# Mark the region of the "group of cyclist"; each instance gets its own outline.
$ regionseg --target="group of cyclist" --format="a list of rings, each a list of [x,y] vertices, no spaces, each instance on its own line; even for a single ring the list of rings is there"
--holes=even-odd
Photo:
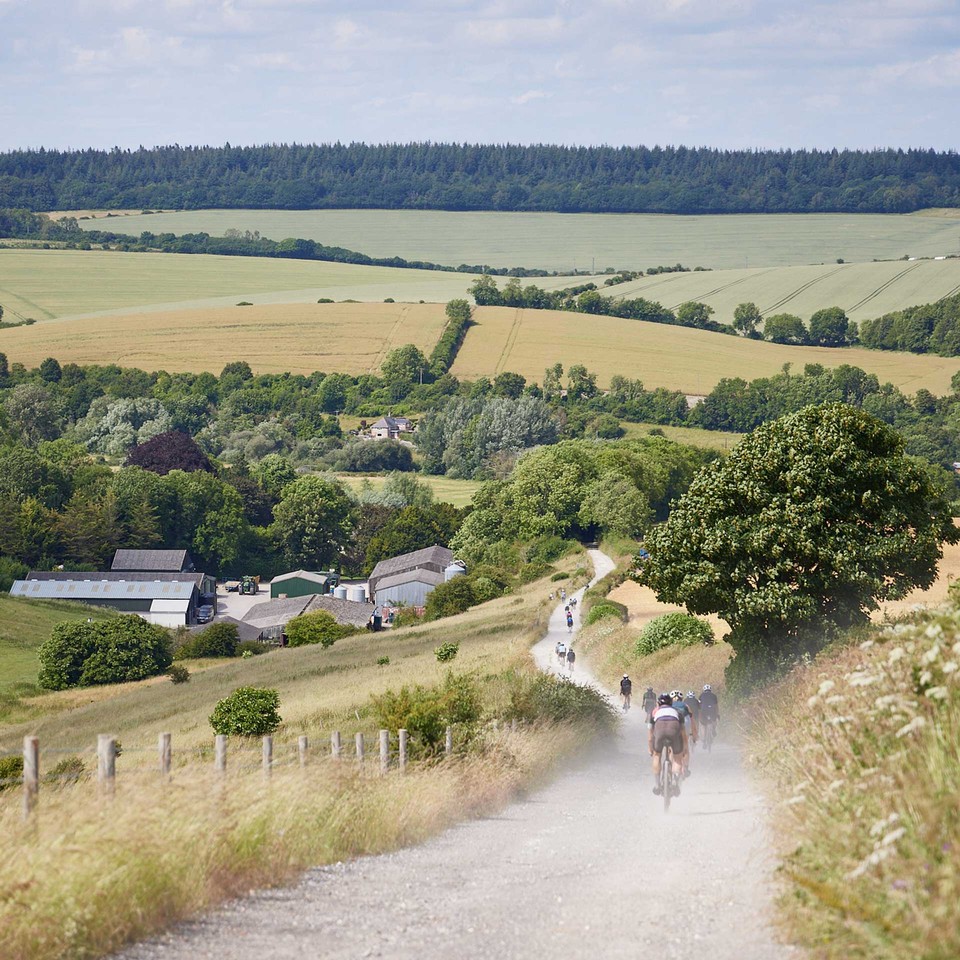
[[[693,689],[685,695],[679,689],[657,695],[651,686],[644,692],[642,704],[648,729],[648,749],[652,759],[652,766],[656,784],[653,791],[657,795],[661,793],[660,780],[661,754],[664,746],[669,746],[678,796],[680,780],[690,775],[690,758],[693,746],[702,735],[712,744],[719,718],[719,700],[709,684],[705,684],[699,698]],[[623,675],[620,690],[624,713],[631,708],[632,682],[628,674]]]
[[[555,646],[555,651],[558,661],[558,672],[562,673],[565,668],[572,674],[574,670],[576,655],[571,643],[570,646],[562,640],[558,640]]]

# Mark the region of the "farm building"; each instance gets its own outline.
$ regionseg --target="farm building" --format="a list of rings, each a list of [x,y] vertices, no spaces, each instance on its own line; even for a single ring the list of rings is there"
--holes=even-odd
[[[369,578],[369,595],[377,602],[375,597],[381,579],[412,571],[429,571],[441,575],[439,582],[443,582],[443,574],[454,558],[452,551],[445,547],[435,545],[430,547],[381,561],[375,566]]]
[[[284,595],[288,597],[300,597],[326,593],[339,584],[339,574],[328,571],[314,571],[297,570],[273,578],[270,584],[270,595],[272,599],[277,599]]]
[[[110,608],[123,613],[135,613],[149,622],[168,627],[186,626],[195,623],[200,596],[195,576],[185,580],[157,579],[80,579],[84,574],[73,574],[74,579],[60,578],[16,580],[10,590],[11,595],[33,599],[47,599],[68,600]],[[104,575],[94,574],[87,576],[99,577]]]
[[[445,580],[444,574],[427,569],[415,569],[379,578],[374,596],[376,606],[397,607],[401,606],[414,607],[423,607],[430,592]]]
[[[194,564],[187,550],[145,550],[119,549],[115,553],[111,569],[116,572],[171,573],[191,573],[195,571]]]
[[[374,605],[347,600],[326,595],[315,594],[284,599],[273,599],[256,604],[243,616],[242,622],[259,630],[263,640],[279,638],[284,632],[287,623],[296,617],[306,613],[325,611],[333,615],[338,623],[363,628],[367,626],[375,610]]]
[[[386,439],[398,439],[401,434],[409,434],[413,432],[413,424],[408,418],[387,416],[376,421],[370,428],[371,435],[375,440]]]

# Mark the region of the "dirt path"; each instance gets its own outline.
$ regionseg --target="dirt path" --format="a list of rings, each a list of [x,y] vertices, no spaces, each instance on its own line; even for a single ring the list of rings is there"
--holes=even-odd
[[[297,886],[254,894],[200,920],[122,953],[123,960],[301,960],[381,957],[393,960],[530,960],[546,956],[558,960],[617,960],[647,955],[670,960],[702,955],[715,960],[779,960],[800,954],[775,942],[768,923],[772,866],[763,820],[763,803],[750,787],[735,746],[721,740],[710,756],[694,756],[693,774],[667,817],[653,792],[640,710],[632,710],[614,741],[599,745],[590,758],[545,789],[490,818],[467,822],[416,848],[309,871]],[[533,649],[539,665],[553,671],[556,639],[569,639],[561,604],[552,616],[548,635]],[[591,552],[600,575],[612,566],[604,555]],[[591,679],[580,663],[574,674],[579,683]]]

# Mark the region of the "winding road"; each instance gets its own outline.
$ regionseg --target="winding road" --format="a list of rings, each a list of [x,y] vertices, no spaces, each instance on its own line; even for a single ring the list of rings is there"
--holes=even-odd
[[[667,817],[654,794],[640,709],[628,713],[616,738],[534,795],[516,802],[496,816],[462,823],[421,846],[308,871],[296,886],[257,893],[118,955],[123,960],[353,960],[372,956],[397,960],[616,960],[646,956],[669,960],[698,956],[718,960],[777,960],[801,957],[800,951],[777,942],[770,924],[773,863],[762,800],[752,788],[735,745],[721,738],[710,755],[695,754],[691,775]],[[533,650],[540,669],[555,669],[554,643],[568,637],[562,605],[552,614],[548,634]],[[590,551],[598,578],[614,564],[600,551]],[[579,660],[574,674],[578,682],[595,682]]]

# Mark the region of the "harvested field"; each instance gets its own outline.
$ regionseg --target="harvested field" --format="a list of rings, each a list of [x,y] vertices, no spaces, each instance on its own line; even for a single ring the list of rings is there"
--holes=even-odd
[[[295,236],[346,247],[373,256],[397,256],[451,265],[488,264],[498,267],[522,266],[562,271],[613,268],[645,269],[654,265],[678,263],[715,268],[833,263],[839,258],[851,261],[944,255],[957,253],[958,224],[947,217],[912,215],[834,214],[778,214],[681,216],[636,214],[579,214],[389,210],[192,210],[85,222],[81,226],[138,236],[142,231],[185,233],[202,231],[221,236],[229,229],[256,230],[275,241]]]
[[[492,376],[507,369],[540,383],[545,367],[559,361],[567,368],[580,363],[598,375],[598,383],[605,387],[615,373],[642,380],[647,387],[661,386],[695,395],[707,394],[721,378],[740,377],[749,380],[778,373],[787,362],[799,373],[807,363],[820,363],[829,368],[851,363],[877,375],[882,382],[890,381],[909,394],[922,387],[941,395],[950,391],[950,380],[957,368],[958,359],[851,348],[840,349],[785,346],[679,327],[565,312],[479,307],[451,372],[463,379]]]
[[[6,330],[0,341],[9,358],[34,367],[47,356],[56,356],[61,362],[92,363],[112,362],[148,370],[219,372],[227,362],[245,358],[256,373],[335,371],[354,375],[376,371],[389,350],[411,342],[429,355],[446,321],[443,304],[317,304],[313,303],[188,310],[146,315],[106,316],[69,321],[55,321]]]

